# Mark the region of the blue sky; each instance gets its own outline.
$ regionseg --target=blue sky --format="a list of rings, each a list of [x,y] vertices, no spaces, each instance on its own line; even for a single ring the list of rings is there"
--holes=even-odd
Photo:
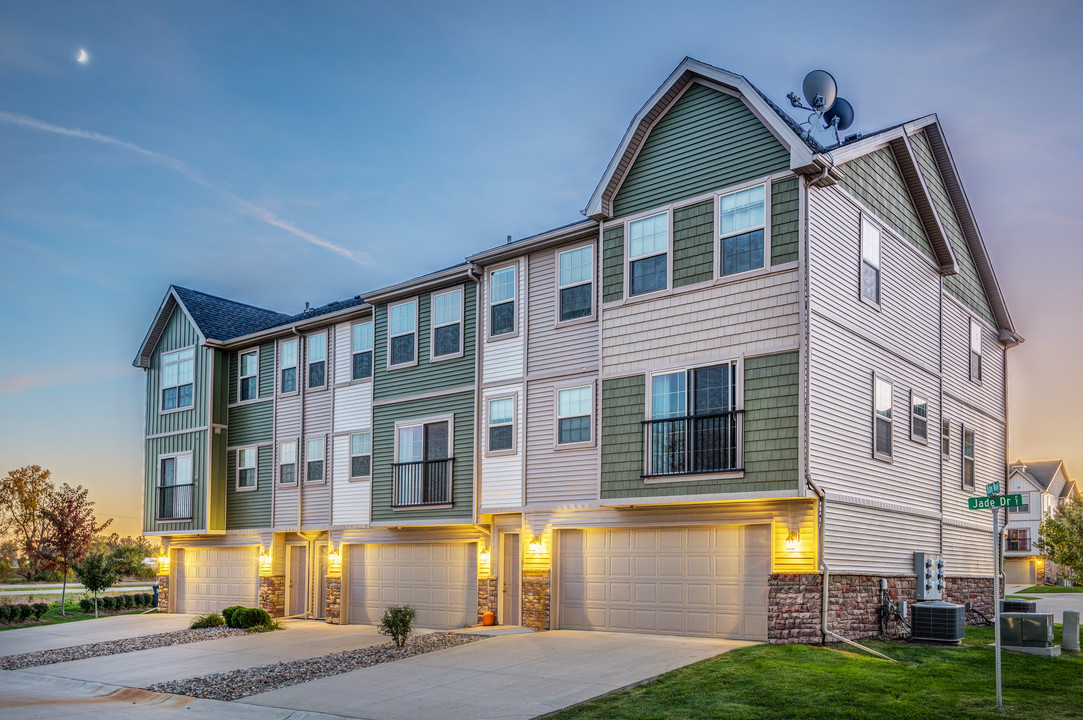
[[[0,347],[0,472],[32,462],[52,468],[58,481],[89,485],[101,514],[115,517],[120,532],[138,531],[143,376],[129,364],[170,282],[287,312],[355,294],[453,263],[482,248],[576,220],[633,114],[686,54],[745,75],[779,103],[815,66],[831,70],[858,113],[854,130],[869,130],[937,111],[944,125],[1018,328],[1028,342],[1011,356],[1012,455],[1068,458],[1076,473],[1083,473],[1079,415],[1083,407],[1083,383],[1077,371],[1082,332],[1083,207],[1078,191],[1083,104],[1076,76],[1083,63],[1083,6],[1075,2],[833,3],[419,3],[139,2],[0,4]],[[82,47],[91,55],[85,66],[74,60]]]

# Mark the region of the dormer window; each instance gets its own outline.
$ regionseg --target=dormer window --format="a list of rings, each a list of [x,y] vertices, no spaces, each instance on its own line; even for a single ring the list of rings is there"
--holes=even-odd
[[[194,348],[187,348],[173,352],[163,353],[161,357],[162,369],[161,391],[162,395],[162,411],[181,409],[191,407],[193,403],[194,371]]]

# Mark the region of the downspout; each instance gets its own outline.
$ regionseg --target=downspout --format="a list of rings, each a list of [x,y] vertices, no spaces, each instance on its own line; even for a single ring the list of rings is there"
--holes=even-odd
[[[302,509],[303,481],[301,477],[303,466],[301,462],[303,456],[307,464],[307,455],[303,455],[303,451],[307,449],[305,445],[304,427],[305,419],[304,405],[305,383],[302,360],[304,353],[304,340],[303,336],[294,324],[291,328],[292,333],[298,338],[297,365],[297,380],[299,411],[299,432],[297,454],[298,467],[295,473],[297,484],[298,497],[297,512],[297,532],[300,533],[301,527]]]

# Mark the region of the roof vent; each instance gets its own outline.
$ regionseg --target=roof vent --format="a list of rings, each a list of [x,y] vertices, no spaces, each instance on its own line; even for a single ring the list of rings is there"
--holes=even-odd
[[[511,243],[512,241],[512,234],[511,236],[510,234],[506,236],[506,243]]]
[[[304,310],[305,312],[309,311],[310,307],[310,303],[307,301],[306,300]]]

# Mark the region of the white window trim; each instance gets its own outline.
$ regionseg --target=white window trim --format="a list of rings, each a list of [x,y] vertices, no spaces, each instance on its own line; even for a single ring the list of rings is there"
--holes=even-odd
[[[395,464],[399,462],[399,445],[398,441],[400,429],[442,422],[447,422],[449,426],[449,438],[448,449],[450,454],[447,459],[454,459],[455,455],[454,414],[449,414],[406,420],[396,421],[394,427],[394,451],[393,455]]]
[[[276,371],[276,375],[275,384],[278,395],[285,396],[291,396],[298,395],[300,391],[300,383],[305,379],[300,376],[301,370],[300,355],[302,351],[302,344],[299,337],[292,337],[279,340],[276,346],[276,359],[275,363]],[[295,389],[291,391],[282,391],[282,374],[285,369],[290,369],[290,367],[294,368],[297,376],[295,382]],[[282,350],[284,345],[293,342],[295,347],[294,359],[295,365],[288,367],[282,363]]]
[[[941,442],[941,454],[943,458],[950,458],[951,450],[951,419],[944,417],[941,421],[940,444]],[[947,451],[944,450],[944,441],[947,440]],[[945,423],[947,427],[945,431]]]
[[[262,356],[260,346],[255,346],[237,352],[238,371],[236,389],[236,401],[230,405],[235,406],[257,402],[266,398],[261,398],[260,392],[261,376],[261,364]],[[249,377],[256,377],[256,396],[247,400],[242,400],[242,394],[243,380]],[[256,355],[256,374],[248,376],[242,375],[243,369],[243,356],[254,352]]]
[[[258,446],[253,445],[235,448],[235,492],[250,492],[258,490],[259,480],[259,453]],[[240,486],[241,466],[241,451],[250,451],[254,453],[255,463],[253,467],[255,483],[251,486]]]
[[[762,179],[731,187],[714,194],[713,222],[714,232],[714,264],[713,273],[714,279],[726,281],[745,278],[768,271],[772,268],[771,257],[771,224],[772,192],[773,179]],[[721,232],[721,197],[746,190],[761,185],[765,186],[764,201],[764,225],[724,235]],[[722,274],[722,261],[723,239],[763,229],[764,246],[763,251],[763,266],[738,273]],[[683,203],[680,207],[686,207]]]
[[[279,486],[292,488],[297,487],[299,474],[299,451],[300,439],[288,439],[278,441],[275,448],[275,485]],[[282,462],[282,445],[293,443],[294,447],[294,481],[287,483],[283,483],[281,479],[281,469],[284,464],[289,464]]]
[[[553,254],[555,283],[554,302],[554,325],[560,327],[595,321],[597,315],[598,295],[597,277],[598,273],[597,253],[593,241],[568,247],[557,248]],[[583,281],[566,285],[560,285],[560,256],[565,253],[577,251],[585,248],[589,249],[591,253],[591,277],[589,281]],[[561,290],[583,285],[591,283],[591,311],[589,315],[567,320],[561,319]]]
[[[519,318],[521,295],[520,289],[521,275],[522,271],[518,259],[490,267],[486,272],[486,303],[485,318],[486,342],[496,342],[518,337],[520,328]],[[510,267],[514,269],[514,293],[512,301],[513,307],[513,331],[496,335],[492,335],[492,307],[496,304],[503,304],[510,301],[505,300],[494,304],[492,297],[492,274]]]
[[[981,323],[975,317],[969,317],[967,341],[968,375],[969,381],[981,387],[984,373],[984,334]],[[973,358],[973,341],[975,332],[977,333],[978,345],[978,349],[977,354],[979,359],[978,372],[977,378],[975,376]]]
[[[196,482],[196,467],[194,463],[194,455],[193,451],[182,451],[182,452],[159,454],[157,462],[157,469],[156,488],[165,487],[162,483],[163,476],[162,471],[163,460],[174,458],[187,457],[191,460],[192,476],[190,480],[193,490],[189,516],[184,518],[171,518],[161,519],[157,517],[158,511],[157,493],[155,494],[154,509],[155,522],[159,524],[192,522],[195,518],[194,514],[195,504],[195,496],[194,489]]]
[[[387,305],[386,334],[387,339],[386,358],[386,370],[392,370],[417,366],[419,351],[419,322],[420,308],[419,295],[392,303]],[[414,345],[413,360],[408,362],[392,364],[392,339],[409,333],[402,333],[392,336],[391,331],[391,315],[393,308],[408,304],[414,303]]]
[[[910,395],[910,437],[912,441],[927,445],[929,432],[930,418],[929,410],[930,406],[929,401],[927,396],[919,395],[911,388]],[[924,419],[926,424],[926,430],[925,437],[921,437],[915,433],[915,423],[918,418],[915,411],[915,400],[920,400],[925,404],[926,410],[926,415]]]
[[[961,487],[964,491],[968,490],[972,492],[977,491],[977,474],[976,459],[977,437],[976,430],[967,426],[964,422],[960,424],[961,432],[960,437],[961,441],[960,452],[960,483]],[[973,486],[966,485],[966,463],[968,459],[972,462],[974,471],[974,481]],[[966,455],[966,435],[968,431],[974,435],[974,445],[972,457],[968,458]]]
[[[348,482],[370,481],[372,477],[373,459],[373,433],[371,429],[361,429],[346,434],[346,439],[348,459]],[[369,436],[369,441],[370,449],[368,455],[370,460],[369,467],[369,475],[353,476],[353,458],[363,456],[354,456],[352,452],[352,435],[365,434],[366,432]]]
[[[196,345],[190,345],[171,350],[163,351],[159,354],[159,383],[157,403],[159,411],[159,415],[169,414],[193,410],[195,406],[196,390],[196,376],[198,353]],[[165,390],[169,388],[178,388],[182,385],[177,385],[165,386],[162,381],[165,365],[164,356],[185,351],[190,349],[193,350],[193,361],[192,396],[193,400],[191,405],[169,409],[163,409],[163,395]]]
[[[894,426],[897,413],[894,406],[894,382],[879,373],[873,372],[872,395],[870,407],[872,423],[872,435],[871,439],[872,457],[876,460],[888,463],[893,463],[895,446]],[[876,448],[876,427],[878,418],[876,406],[876,391],[878,382],[885,382],[891,390],[891,412],[889,436],[891,441],[891,454],[887,455],[878,452]]]
[[[857,283],[858,297],[860,301],[872,308],[881,311],[884,298],[883,263],[885,229],[870,213],[859,212],[858,224]],[[863,231],[865,222],[875,228],[879,235],[879,262],[876,268],[878,275],[878,298],[879,302],[875,302],[865,297],[863,291],[863,267],[865,263],[863,253]]]
[[[553,413],[553,421],[552,426],[554,430],[553,441],[553,449],[557,451],[590,448],[595,446],[597,435],[597,411],[598,403],[597,382],[593,380],[585,382],[581,381],[568,381],[554,386],[552,391]],[[571,443],[560,443],[560,422],[559,393],[564,390],[579,389],[589,387],[591,392],[590,417],[590,431],[589,440]],[[582,417],[580,414],[566,417]]]
[[[644,298],[659,296],[672,290],[673,286],[673,214],[674,205],[669,205],[664,208],[647,211],[624,219],[623,224],[623,260],[624,300],[638,300]],[[667,246],[665,251],[642,256],[632,259],[630,255],[630,225],[637,221],[657,216],[663,214],[667,216]],[[632,262],[658,256],[663,254],[667,257],[666,278],[666,286],[654,291],[635,294],[631,294],[631,280],[630,267]]]
[[[332,366],[331,360],[332,356],[330,344],[330,334],[327,329],[305,334],[304,353],[305,360],[304,365],[304,379],[306,392],[321,392],[326,390],[330,387],[332,378],[331,368]],[[309,358],[309,346],[312,339],[322,335],[324,338],[324,352],[325,358],[321,361],[314,361],[324,363],[324,383],[319,386],[311,386],[309,383],[310,371],[310,366],[313,362]]]
[[[364,383],[368,383],[372,382],[375,371],[376,362],[375,347],[375,322],[371,317],[370,319],[362,320],[351,323],[349,333],[349,374],[348,372],[349,381],[345,384]],[[353,368],[354,358],[358,353],[354,352],[353,347],[353,341],[354,329],[365,324],[371,325],[372,347],[369,351],[372,356],[372,372],[369,376],[361,378],[353,378]]]
[[[429,361],[432,363],[464,357],[465,339],[465,284],[431,292],[430,297],[430,306],[429,310],[430,322],[430,352]],[[442,325],[437,325],[435,315],[435,301],[436,297],[448,294],[459,291],[459,320],[455,323],[446,323]],[[458,352],[439,356],[435,354],[436,336],[436,328],[453,325],[458,324],[460,328],[459,333],[459,348]]]
[[[518,392],[491,395],[484,398],[484,434],[483,441],[485,450],[484,457],[495,457],[512,456],[518,454],[518,433],[519,427],[518,404]],[[503,450],[491,450],[490,445],[490,427],[490,402],[504,399],[512,399],[512,420],[510,424],[512,431],[512,448]],[[501,426],[506,425],[501,422]]]
[[[329,468],[327,460],[327,450],[328,440],[326,435],[322,434],[317,434],[304,437],[303,444],[304,451],[303,468],[304,474],[303,485],[320,485],[327,484],[328,480]],[[323,444],[323,453],[320,459],[323,463],[323,477],[319,480],[310,480],[308,477],[308,466],[310,459],[308,452],[308,443],[313,440],[322,440]]]

